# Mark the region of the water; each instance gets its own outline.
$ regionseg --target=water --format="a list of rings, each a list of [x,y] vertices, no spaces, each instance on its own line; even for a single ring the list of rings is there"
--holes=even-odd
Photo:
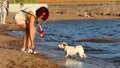
[[[36,42],[35,44],[38,51],[47,55],[48,55],[54,59],[52,60],[59,61],[58,64],[64,65],[69,68],[79,68],[77,67],[86,68],[119,68],[120,66],[120,60],[119,62],[120,56],[120,42],[104,42],[106,43],[101,42],[97,43],[99,42],[78,42],[78,40],[85,39],[98,38],[102,38],[119,39],[120,37],[120,20],[83,20],[79,21],[63,21],[51,22],[44,24],[42,22],[43,29],[44,27],[45,34],[45,38],[40,38],[38,32],[36,34],[36,39],[42,41],[40,42]],[[60,50],[59,50],[57,46],[60,42],[66,42],[71,45],[73,46],[82,45],[85,49],[85,51],[88,57],[85,61],[77,61],[77,59],[70,58],[66,59],[63,57],[65,56],[64,51]],[[20,32],[12,31],[13,32],[9,32],[9,34],[16,35],[18,37],[22,37],[23,33],[24,32]]]

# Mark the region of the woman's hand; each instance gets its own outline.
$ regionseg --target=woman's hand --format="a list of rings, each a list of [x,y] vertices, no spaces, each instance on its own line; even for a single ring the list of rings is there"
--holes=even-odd
[[[43,38],[45,34],[44,35],[44,31],[39,29],[39,34],[41,38]]]

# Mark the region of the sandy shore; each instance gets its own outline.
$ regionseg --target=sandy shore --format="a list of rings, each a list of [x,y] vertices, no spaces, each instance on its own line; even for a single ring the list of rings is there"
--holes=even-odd
[[[19,50],[21,46],[21,44],[20,44],[22,40],[21,38],[17,38],[13,36],[11,36],[5,33],[5,31],[20,30],[18,26],[15,23],[13,19],[14,13],[10,13],[8,17],[7,16],[7,20],[6,23],[8,24],[2,25],[4,24],[0,24],[0,54],[1,52],[0,59],[0,67],[5,68],[22,68],[20,67],[25,68],[64,68],[61,66],[57,65],[54,63],[53,63],[50,61],[48,59],[44,54],[35,54],[37,55],[29,54],[25,54],[19,51]],[[120,19],[120,17],[118,16],[99,16],[99,15],[95,17],[88,18],[84,18],[84,17],[73,14],[59,14],[52,12],[51,11],[48,21],[54,21],[69,20],[85,20],[94,19],[92,20],[99,19]]]
[[[48,59],[45,55],[41,54],[37,54],[35,55],[31,54],[27,54],[20,52],[21,44],[20,44],[22,40],[21,38],[17,38],[13,36],[11,36],[5,33],[5,31],[17,30],[21,30],[15,23],[13,19],[14,13],[10,13],[8,17],[7,16],[7,21],[6,23],[8,24],[2,25],[4,24],[0,24],[0,39],[1,37],[0,42],[0,54],[1,52],[0,59],[0,67],[5,68],[64,68],[61,66],[57,65],[54,63],[48,60]]]

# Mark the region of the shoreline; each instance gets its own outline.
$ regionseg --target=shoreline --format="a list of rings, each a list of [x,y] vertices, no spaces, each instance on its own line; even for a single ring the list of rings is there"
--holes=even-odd
[[[46,21],[48,22],[55,21],[73,21],[77,20],[75,21],[80,20],[120,20],[120,17],[111,17],[101,16],[103,17],[107,17],[105,18],[98,17],[96,18],[88,18],[80,17],[80,19],[60,19],[56,20],[52,19]]]

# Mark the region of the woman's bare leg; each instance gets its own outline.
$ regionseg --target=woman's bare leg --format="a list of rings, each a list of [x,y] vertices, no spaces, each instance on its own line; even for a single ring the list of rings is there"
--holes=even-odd
[[[28,43],[29,44],[28,47],[30,49],[34,49],[35,48],[34,43],[35,36],[36,30],[36,28],[34,26],[31,33],[32,36],[30,40],[30,36],[29,34]]]
[[[27,40],[27,35],[25,31],[24,33],[22,45],[22,48],[26,48]]]
[[[26,47],[27,43],[28,38],[27,40],[28,36],[28,30],[26,24],[19,24],[21,25],[17,25],[24,30],[23,42],[22,43],[22,48],[26,49],[27,45]]]
[[[27,22],[26,24],[22,24],[18,26],[21,27],[23,29],[24,29],[25,32],[24,33],[23,39],[22,48],[26,48],[27,47],[29,49],[34,49],[35,48],[34,43],[35,36],[36,30],[35,26],[34,25],[32,29],[31,36],[32,36],[30,40],[30,35],[29,31],[30,33],[29,28],[29,24]],[[26,46],[27,45],[29,46]]]

